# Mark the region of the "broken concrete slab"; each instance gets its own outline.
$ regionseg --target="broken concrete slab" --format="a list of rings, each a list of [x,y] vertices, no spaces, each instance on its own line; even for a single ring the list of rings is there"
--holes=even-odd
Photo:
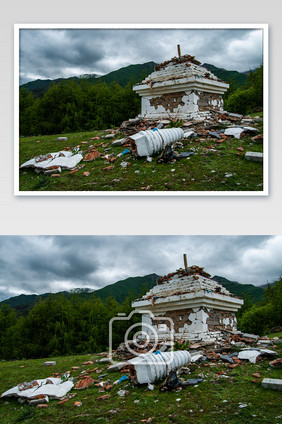
[[[255,335],[247,333],[242,333],[241,338],[251,339],[255,341],[256,342],[259,338],[259,336],[257,335]]]
[[[64,396],[71,390],[74,385],[72,381],[64,381],[60,378],[51,378],[46,379],[41,379],[28,383],[24,383],[20,385],[14,387],[10,389],[3,393],[1,397],[12,397],[33,398],[39,395],[46,395],[52,398],[60,398]]]
[[[282,391],[282,379],[276,379],[268,378],[264,378],[262,382],[262,387],[267,388],[265,389],[270,389]]]
[[[104,136],[104,139],[113,139],[115,136],[115,134],[108,134]]]
[[[101,358],[99,361],[99,363],[107,363],[111,362],[111,359],[107,357],[103,357],[105,358]]]
[[[240,137],[241,133],[245,130],[242,128],[233,127],[231,128],[227,128],[224,132],[224,134],[228,136],[229,135],[233,136],[235,138],[240,139]]]
[[[243,117],[243,115],[234,113],[232,113],[224,112],[227,113],[228,117],[232,117],[240,119],[244,118]],[[222,113],[224,113],[223,111]]]
[[[121,146],[126,142],[126,138],[121,138],[117,140],[115,140],[112,142],[112,146]]]
[[[194,134],[194,131],[192,130],[187,130],[189,131],[184,131],[184,138],[188,138]]]
[[[261,354],[271,356],[276,356],[278,355],[276,351],[275,353],[275,351],[264,348],[265,349],[260,349]]]
[[[203,358],[203,355],[199,354],[195,355],[192,355],[191,359],[191,363],[192,363],[196,362],[202,358]]]
[[[73,168],[82,160],[83,156],[79,153],[73,154],[72,152],[64,151],[57,152],[51,153],[44,155],[37,156],[29,160],[21,165],[20,168],[28,168],[28,167],[46,170],[55,167],[59,167],[69,169]]]
[[[44,404],[49,402],[49,398],[50,397],[46,396],[42,398],[41,397],[33,399],[32,398],[29,402],[29,405],[34,406],[36,406],[40,404]]]
[[[108,371],[113,372],[119,371],[123,368],[126,363],[127,362],[122,362],[115,364],[111,365],[108,369]]]
[[[246,160],[257,162],[261,162],[262,164],[263,160],[263,153],[259,152],[246,152],[245,157]]]
[[[258,350],[243,350],[245,351],[240,351],[238,357],[241,360],[248,360],[252,363],[256,363],[256,361],[257,357],[261,355],[261,352]]]
[[[209,131],[209,135],[214,138],[221,139],[222,139],[222,138],[218,132],[213,131]]]

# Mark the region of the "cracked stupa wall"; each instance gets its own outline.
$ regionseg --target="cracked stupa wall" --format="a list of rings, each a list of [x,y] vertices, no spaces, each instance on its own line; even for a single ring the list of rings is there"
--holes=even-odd
[[[167,280],[155,286],[140,299],[135,300],[132,304],[136,311],[148,311],[159,319],[155,322],[149,314],[144,313],[142,316],[142,321],[144,325],[144,331],[148,333],[153,337],[154,330],[160,339],[165,339],[171,336],[170,329],[169,318],[173,323],[174,336],[176,339],[201,340],[214,340],[219,337],[222,331],[226,330],[230,331],[235,330],[237,322],[235,313],[243,305],[243,300],[233,295],[220,284],[208,277],[201,275],[202,271],[197,272],[197,267],[188,269],[193,272],[189,275],[185,275],[185,271],[181,270],[175,273]]]
[[[175,58],[158,66],[157,70],[152,73],[139,84],[136,84],[133,88],[141,97],[141,117],[157,119],[166,118],[175,118],[182,119],[202,117],[208,116],[212,110],[223,111],[223,100],[222,95],[229,89],[229,84],[221,81],[213,74],[205,68],[197,64],[193,57],[186,55],[177,59]]]

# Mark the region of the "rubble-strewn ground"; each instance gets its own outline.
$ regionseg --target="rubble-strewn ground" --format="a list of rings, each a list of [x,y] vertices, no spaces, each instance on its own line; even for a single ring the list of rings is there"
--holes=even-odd
[[[127,380],[115,385],[113,383],[126,373],[119,372],[107,373],[108,364],[96,362],[103,356],[96,354],[88,355],[48,358],[57,362],[54,366],[44,366],[45,359],[0,362],[0,393],[22,382],[47,377],[68,371],[77,383],[88,374],[95,383],[82,390],[74,387],[69,394],[69,400],[62,402],[58,400],[50,400],[47,407],[43,409],[20,403],[15,399],[9,398],[0,399],[1,424],[16,423],[58,423],[63,424],[94,423],[151,423],[157,424],[175,423],[179,424],[194,423],[250,423],[256,424],[267,423],[282,423],[281,392],[261,387],[262,378],[281,378],[281,367],[272,367],[268,364],[274,359],[266,356],[255,364],[242,360],[235,368],[230,368],[228,364],[216,359],[189,365],[189,370],[179,376],[185,379],[202,378],[204,382],[184,388],[180,391],[160,392],[159,388],[162,382],[158,382],[153,390],[148,390],[146,385],[139,388]],[[269,347],[282,356],[282,343]],[[98,382],[104,382],[104,392]],[[119,396],[118,391],[126,396]]]
[[[118,155],[130,146],[112,146],[112,141],[127,135],[116,130],[30,137],[20,137],[20,165],[35,156],[64,150],[71,150],[78,146],[85,156],[87,152],[94,152],[92,161],[81,161],[74,171],[64,170],[56,177],[35,173],[33,169],[20,169],[20,191],[138,191],[142,192],[149,191],[263,191],[263,167],[262,163],[247,161],[244,157],[246,152],[263,152],[263,140],[251,141],[254,136],[262,133],[262,120],[259,119],[251,125],[258,129],[258,134],[247,134],[240,139],[230,136],[220,139],[213,137],[202,131],[203,125],[197,124],[198,136],[182,140],[183,146],[175,148],[176,153],[194,151],[193,156],[166,163],[157,163],[158,154],[150,162],[143,158],[134,158],[130,153],[118,158]],[[216,131],[223,129],[233,123],[219,123]],[[68,136],[68,141],[57,141],[58,136]],[[113,132],[113,138],[103,138],[109,135]],[[184,131],[190,130],[189,125]],[[98,150],[100,156],[96,158]]]

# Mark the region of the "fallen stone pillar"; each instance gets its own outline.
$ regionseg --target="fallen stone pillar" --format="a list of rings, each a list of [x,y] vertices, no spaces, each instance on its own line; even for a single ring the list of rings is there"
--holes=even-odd
[[[142,354],[135,358],[128,361],[129,366],[129,370],[133,379],[136,383],[143,384],[151,383],[164,377],[168,375],[172,371],[177,369],[191,362],[191,354],[187,351],[175,351],[173,352],[162,353],[154,354]]]
[[[162,150],[167,146],[174,144],[176,141],[181,140],[184,136],[184,131],[180,128],[170,128],[161,130],[157,129],[151,130],[141,131],[134,135],[130,136],[130,138],[132,145],[132,151],[138,156],[150,156]]]

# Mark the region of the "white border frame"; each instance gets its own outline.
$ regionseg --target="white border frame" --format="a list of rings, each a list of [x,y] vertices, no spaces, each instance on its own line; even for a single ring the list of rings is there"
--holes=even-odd
[[[268,143],[269,139],[269,110],[268,87],[269,81],[268,24],[147,24],[142,24],[14,24],[14,196],[97,196],[139,196],[143,197],[160,196],[168,197],[177,196],[184,197],[199,196],[257,196],[267,196],[269,192],[269,147]],[[263,126],[263,145],[264,149],[263,158],[263,191],[258,191],[178,191],[166,192],[160,191],[148,192],[120,191],[33,191],[19,191],[19,184],[19,94],[19,41],[20,29],[165,29],[244,29],[263,29],[263,63],[264,75]]]

